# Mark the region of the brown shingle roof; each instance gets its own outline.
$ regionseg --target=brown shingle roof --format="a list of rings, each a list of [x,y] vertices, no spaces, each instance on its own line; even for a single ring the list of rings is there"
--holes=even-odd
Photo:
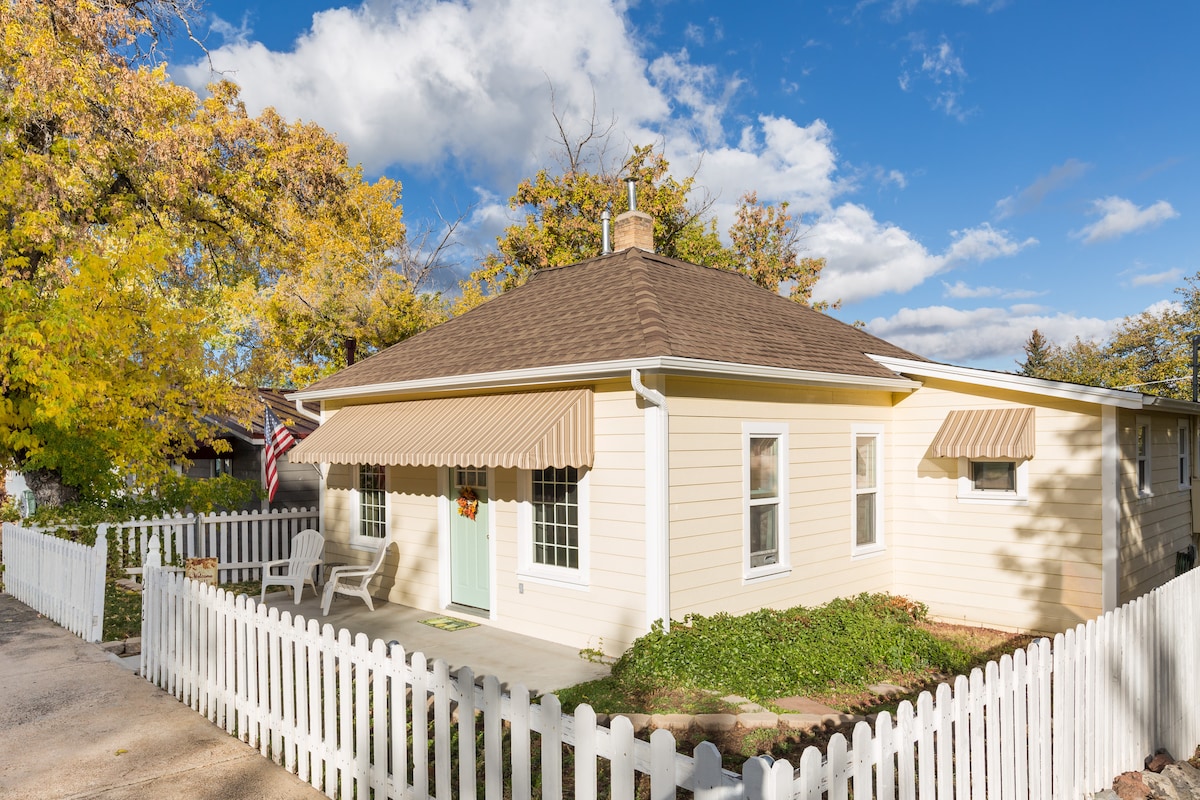
[[[866,357],[866,353],[925,360],[881,339],[763,289],[737,273],[703,267],[632,248],[571,265],[537,272],[526,284],[307,387],[306,391],[319,391],[492,372],[654,357],[675,357],[879,378],[896,377],[892,372]]]

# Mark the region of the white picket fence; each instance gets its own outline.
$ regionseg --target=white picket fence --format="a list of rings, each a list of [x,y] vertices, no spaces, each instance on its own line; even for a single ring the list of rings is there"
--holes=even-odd
[[[3,531],[4,588],[13,597],[89,642],[100,642],[102,634],[107,553],[106,526],[100,525],[94,546],[84,545],[12,523],[4,523]]]
[[[120,569],[138,571],[152,536],[168,544],[167,563],[192,557],[216,556],[220,567],[219,579],[224,582],[249,580],[259,577],[262,561],[287,558],[290,554],[291,539],[297,532],[320,524],[317,510],[302,508],[264,512],[224,513],[136,520],[109,526],[99,525],[95,546],[88,547],[41,530],[6,522],[3,527],[4,587],[15,598],[88,641],[101,641],[105,602],[105,584],[108,561],[108,537],[116,538]]]
[[[1119,610],[993,663],[898,708],[854,729],[850,740],[836,733],[824,754],[809,747],[796,764],[751,758],[740,775],[722,769],[717,748],[704,742],[690,756],[677,753],[672,734],[656,730],[648,742],[635,739],[629,720],[619,717],[603,728],[586,705],[565,716],[552,696],[534,705],[521,685],[503,696],[494,677],[478,682],[468,669],[449,676],[447,666],[415,652],[408,664],[403,650],[307,620],[161,571],[148,570],[143,620],[143,675],[333,798],[431,797],[528,799],[536,782],[540,798],[578,797],[632,800],[638,782],[648,783],[650,798],[674,798],[677,786],[700,800],[805,798],[1011,800],[1077,799],[1107,786],[1118,773],[1141,767],[1144,756],[1159,747],[1189,755],[1200,740],[1197,682],[1200,646],[1189,625],[1200,599],[1200,572],[1194,571]]]
[[[119,533],[124,568],[139,568],[152,536],[158,536],[162,546],[164,563],[175,563],[192,557],[217,557],[220,570],[218,578],[222,582],[238,582],[260,578],[262,561],[287,558],[290,554],[290,543],[295,534],[303,530],[320,526],[318,509],[300,508],[210,514],[176,515],[158,518],[142,518],[114,525]]]

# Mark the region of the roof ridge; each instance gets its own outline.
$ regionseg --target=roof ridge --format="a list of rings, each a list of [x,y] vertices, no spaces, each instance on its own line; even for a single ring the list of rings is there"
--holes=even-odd
[[[657,355],[671,355],[669,330],[654,286],[649,278],[647,266],[643,258],[630,258],[630,273],[636,312],[647,353]]]

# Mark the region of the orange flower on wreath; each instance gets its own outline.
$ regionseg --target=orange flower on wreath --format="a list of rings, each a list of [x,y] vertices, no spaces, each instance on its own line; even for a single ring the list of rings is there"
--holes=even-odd
[[[479,503],[477,496],[472,487],[467,486],[460,488],[459,495],[457,502],[459,515],[475,521]]]

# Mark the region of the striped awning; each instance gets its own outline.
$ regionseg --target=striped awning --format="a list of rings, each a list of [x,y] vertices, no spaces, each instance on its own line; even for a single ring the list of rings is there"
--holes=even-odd
[[[985,458],[1028,459],[1034,456],[1035,444],[1034,407],[1011,407],[1010,408],[957,410],[949,414],[934,438],[931,448],[933,455],[940,458]]]
[[[591,466],[593,458],[593,409],[591,388],[418,400],[346,407],[340,410],[288,454],[292,462],[426,466],[465,466],[534,469]]]

